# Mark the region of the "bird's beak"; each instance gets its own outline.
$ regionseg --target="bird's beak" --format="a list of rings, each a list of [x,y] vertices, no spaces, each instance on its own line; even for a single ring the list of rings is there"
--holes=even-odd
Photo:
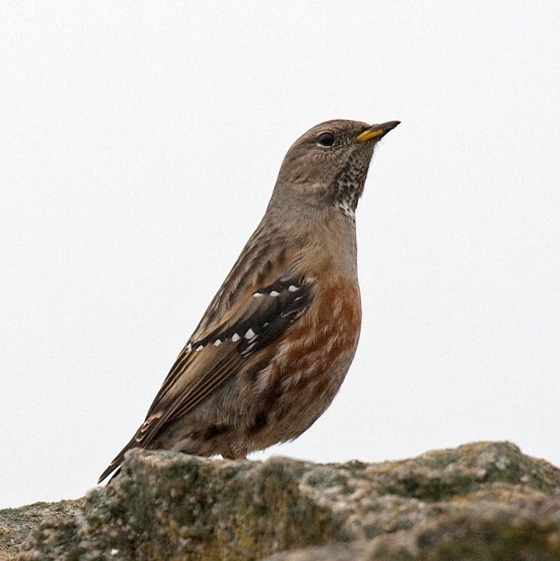
[[[373,139],[380,139],[386,134],[400,124],[400,121],[391,121],[385,123],[373,125],[358,135],[355,139],[356,142],[364,142]]]

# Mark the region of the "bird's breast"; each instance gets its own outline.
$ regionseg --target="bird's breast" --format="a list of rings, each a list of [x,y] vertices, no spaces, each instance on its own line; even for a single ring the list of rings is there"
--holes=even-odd
[[[341,384],[355,353],[359,337],[361,322],[361,308],[359,288],[355,281],[342,277],[323,279],[317,283],[315,296],[308,310],[285,334],[278,342],[275,353],[263,374],[262,381],[267,385],[274,381],[282,386],[283,391],[297,390],[301,391],[312,386],[314,393],[320,395],[332,393],[332,398]]]
[[[256,394],[262,396],[257,400],[266,407],[260,416],[267,419],[267,423],[255,437],[255,448],[267,447],[270,443],[293,439],[306,430],[328,407],[338,392],[354,356],[358,342],[361,322],[360,292],[357,283],[343,277],[323,279],[317,287],[315,298],[306,313],[290,327],[279,341],[269,362],[259,375],[257,381]]]

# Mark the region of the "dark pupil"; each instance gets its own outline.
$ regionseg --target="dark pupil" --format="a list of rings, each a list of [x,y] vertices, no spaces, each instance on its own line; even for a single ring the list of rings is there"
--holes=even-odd
[[[334,142],[334,138],[333,134],[329,133],[321,133],[316,141],[322,146],[332,146]]]

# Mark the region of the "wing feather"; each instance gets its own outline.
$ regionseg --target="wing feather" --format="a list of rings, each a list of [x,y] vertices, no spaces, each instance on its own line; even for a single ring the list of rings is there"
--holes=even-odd
[[[139,431],[142,435],[139,444],[148,445],[162,428],[187,413],[235,373],[244,361],[282,335],[285,330],[298,319],[311,303],[311,285],[288,279],[282,279],[249,295],[237,308],[237,313],[227,321],[199,340],[191,340],[177,359],[175,364],[151,406],[146,421]]]
[[[221,316],[222,321],[214,321],[209,325],[204,319],[177,358],[149,410],[145,421],[132,439],[113,461],[101,477],[100,482],[121,464],[126,450],[136,447],[148,448],[164,428],[190,411],[221,386],[228,378],[236,373],[246,360],[278,338],[305,312],[313,299],[313,285],[302,278],[291,278],[286,261],[289,252],[283,251],[273,266],[270,261],[265,264],[265,272],[258,270],[254,272],[252,283],[244,287],[243,294]],[[217,295],[230,302],[232,296],[222,289]],[[209,309],[213,311],[220,308],[220,299],[214,299]]]

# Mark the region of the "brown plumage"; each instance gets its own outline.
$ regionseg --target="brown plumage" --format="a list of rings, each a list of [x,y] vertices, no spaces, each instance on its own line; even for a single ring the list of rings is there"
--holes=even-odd
[[[396,121],[371,126],[356,121],[334,120],[313,127],[292,145],[285,157],[266,213],[170,371],[136,434],[101,475],[100,482],[121,465],[126,450],[137,447],[149,449],[173,449],[201,456],[220,454],[225,458],[243,459],[249,452],[297,438],[325,411],[338,391],[355,353],[360,332],[361,310],[356,261],[355,209],[362,193],[375,143],[400,123]]]

